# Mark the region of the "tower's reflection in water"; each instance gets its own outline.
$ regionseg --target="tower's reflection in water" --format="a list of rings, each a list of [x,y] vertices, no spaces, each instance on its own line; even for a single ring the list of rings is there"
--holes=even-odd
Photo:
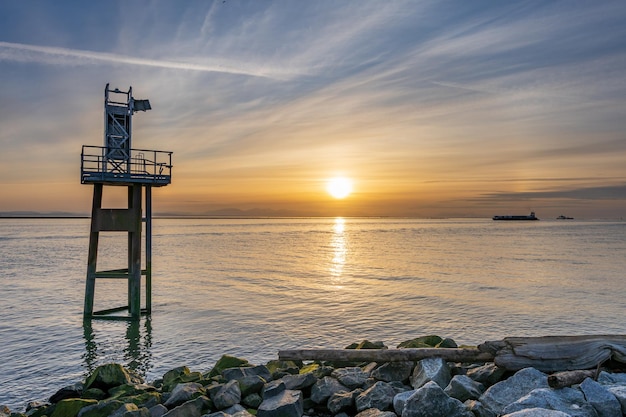
[[[98,366],[108,363],[116,362],[144,377],[152,366],[152,327],[150,317],[141,320],[127,321],[112,321],[87,319],[83,321],[85,352],[82,356],[86,373],[90,373]]]

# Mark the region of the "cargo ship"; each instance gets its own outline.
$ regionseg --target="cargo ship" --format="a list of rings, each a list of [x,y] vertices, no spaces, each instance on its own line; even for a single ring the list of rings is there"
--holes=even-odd
[[[503,220],[516,221],[522,220],[520,221],[529,220],[540,220],[536,217],[535,212],[531,212],[530,215],[499,215],[493,216],[492,220]]]

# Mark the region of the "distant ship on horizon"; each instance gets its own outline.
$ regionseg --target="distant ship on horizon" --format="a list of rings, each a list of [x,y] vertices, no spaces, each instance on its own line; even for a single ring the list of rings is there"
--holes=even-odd
[[[575,218],[567,216],[563,215],[560,215],[555,219],[560,220],[572,220]]]
[[[534,211],[527,215],[497,215],[493,216],[492,220],[508,220],[512,221],[517,220],[540,220],[536,216]]]

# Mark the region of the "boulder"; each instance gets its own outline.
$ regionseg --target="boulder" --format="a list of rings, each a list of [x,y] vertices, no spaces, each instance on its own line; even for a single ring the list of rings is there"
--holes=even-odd
[[[201,384],[194,382],[190,382],[188,383],[183,383],[179,384],[172,390],[171,394],[164,404],[168,409],[171,409],[197,397],[204,394],[204,388]]]
[[[70,398],[62,400],[57,403],[55,408],[50,417],[76,417],[81,409],[87,406],[92,405],[97,403],[97,400],[87,399]]]
[[[580,385],[580,389],[584,395],[586,400],[596,411],[599,417],[622,417],[622,413],[619,401],[616,398],[607,388],[590,378],[586,378]]]
[[[263,378],[257,375],[250,375],[237,379],[241,393],[242,397],[246,396],[253,393],[259,393],[263,388],[266,382]]]
[[[511,377],[503,381],[497,383],[487,389],[481,396],[479,400],[483,405],[492,411],[497,414],[501,414],[505,407],[523,397],[527,395],[536,388],[548,388],[547,375],[533,368],[526,368],[517,372]]]
[[[76,398],[80,398],[84,390],[83,383],[77,383],[72,385],[67,386],[60,389],[54,394],[49,398],[49,402],[53,404],[57,403],[63,399]]]
[[[111,400],[107,401],[103,401],[83,407],[78,413],[77,417],[107,417],[112,414],[125,404],[124,402],[117,400]]]
[[[399,348],[430,348],[435,347],[440,344],[444,340],[442,338],[436,335],[427,335],[429,336],[424,336],[402,342],[396,346]]]
[[[475,417],[498,417],[495,413],[485,407],[480,401],[472,400],[468,400],[463,403],[468,411],[472,412]]]
[[[345,347],[345,349],[385,349],[387,348],[382,341],[371,342],[368,340],[364,340],[359,343],[353,343]]]
[[[263,378],[266,381],[270,381],[272,374],[266,366],[263,365],[259,366],[251,366],[243,367],[229,368],[222,370],[221,375],[227,380],[237,379],[241,379],[245,377],[256,376]]]
[[[221,375],[222,371],[229,368],[235,368],[247,366],[253,366],[245,359],[239,358],[229,355],[223,355],[216,363],[212,369],[207,375],[208,378]]]
[[[262,398],[268,398],[276,395],[286,390],[286,386],[284,382],[280,379],[278,380],[272,381],[266,384],[265,385],[262,392]]]
[[[610,386],[607,388],[611,394],[613,394],[620,404],[621,408],[623,414],[626,415],[626,386]]]
[[[166,372],[163,377],[162,388],[163,392],[168,392],[172,390],[176,385],[181,383],[196,382],[202,381],[203,377],[201,373],[197,372],[192,372],[185,366],[181,366]]]
[[[430,381],[423,386],[407,399],[401,415],[403,417],[474,417],[472,413],[466,409],[463,403],[456,399],[448,397],[440,386],[435,381]]]
[[[359,367],[348,367],[344,368],[336,369],[332,372],[331,376],[335,378],[342,384],[351,389],[359,388],[363,386],[368,379],[368,375]]]
[[[168,409],[164,406],[162,404],[158,404],[148,409],[151,417],[161,417],[167,413]]]
[[[393,403],[393,408],[395,412],[398,416],[401,416],[406,402],[417,390],[408,390],[410,391],[406,391],[399,393],[398,393],[394,396]]]
[[[350,390],[333,377],[326,376],[316,382],[311,388],[311,395],[310,397],[312,401],[318,404],[325,404],[332,395],[338,392],[342,391],[349,392]]]
[[[343,391],[333,394],[329,399],[327,403],[327,407],[330,412],[334,415],[347,410],[354,408],[355,402],[355,397],[361,393],[361,390],[356,390],[351,392],[343,392]]]
[[[258,393],[252,393],[242,398],[241,403],[247,407],[257,409],[261,403],[262,403],[263,399]]]
[[[465,375],[456,375],[451,380],[448,386],[443,390],[447,395],[460,401],[464,402],[469,399],[477,400],[485,390],[483,385],[477,382]]]
[[[550,410],[560,411],[574,417],[598,417],[594,408],[586,402],[584,396],[580,390],[567,387],[562,389],[540,388],[533,390],[527,395],[510,404],[503,409],[503,414],[508,414],[525,409],[540,408]]]
[[[532,409],[527,409],[504,415],[503,417],[570,417],[569,414],[564,413],[560,411],[551,410],[539,408],[530,408]]]
[[[217,410],[222,410],[237,404],[241,401],[241,393],[238,382],[235,380],[231,380],[225,384],[214,394],[212,394],[211,399],[214,405]]]
[[[487,387],[491,386],[500,381],[506,372],[505,368],[499,367],[493,363],[490,362],[478,367],[472,368],[467,371],[466,375],[471,378],[475,381],[480,383]]]
[[[285,390],[277,395],[264,399],[263,401],[257,410],[257,417],[301,417],[303,414],[303,399],[301,391],[291,390]]]
[[[98,366],[86,380],[84,385],[84,389],[97,388],[107,391],[111,388],[126,384],[142,383],[143,381],[137,379],[133,375],[132,378],[130,372],[119,364],[113,363]]]
[[[362,411],[358,413],[355,417],[396,417],[398,416],[394,413],[390,411],[383,411],[376,409],[368,409]]]
[[[378,381],[372,386],[358,395],[355,399],[355,404],[358,412],[368,409],[373,408],[381,410],[386,410],[391,409],[396,392],[389,384],[382,381]]]
[[[371,377],[384,382],[399,381],[406,381],[410,376],[414,366],[413,361],[402,361],[400,362],[388,362],[375,369],[371,373]]]
[[[603,385],[626,385],[626,373],[610,373],[603,371],[601,371],[598,377],[597,382]]]
[[[134,404],[124,404],[118,409],[107,417],[151,417],[148,409],[144,408],[139,408]]]
[[[303,373],[305,374],[291,375],[286,375],[279,379],[285,384],[286,389],[297,390],[301,390],[307,388],[311,386],[317,382],[317,378],[311,373]]]
[[[192,400],[188,401],[172,409],[166,413],[163,417],[201,417],[204,409],[208,409],[210,405],[210,400],[206,397],[202,396]]]
[[[413,372],[411,379],[411,384],[413,388],[417,389],[431,381],[435,382],[443,389],[448,385],[451,379],[450,370],[446,361],[441,358],[426,358],[418,362]]]

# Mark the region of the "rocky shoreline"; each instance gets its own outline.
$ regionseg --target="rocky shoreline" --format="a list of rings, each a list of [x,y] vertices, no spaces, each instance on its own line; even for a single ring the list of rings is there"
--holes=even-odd
[[[0,417],[241,417],[331,417],[496,417],[500,416],[515,417],[626,417],[626,375],[608,364],[596,370],[593,375],[561,388],[551,388],[548,382],[549,375],[533,368],[525,368],[515,372],[508,371],[491,362],[471,363],[452,363],[436,357],[413,361],[379,363],[311,362],[274,360],[262,365],[255,365],[242,358],[223,355],[209,372],[192,371],[184,365],[166,372],[163,377],[148,384],[141,378],[119,364],[108,364],[98,367],[83,381],[60,389],[47,402],[30,402],[24,412],[13,412],[0,404]],[[455,341],[434,336],[425,336],[401,343],[398,347],[425,348],[440,347],[457,348]],[[385,349],[384,343],[363,341],[346,349]]]

